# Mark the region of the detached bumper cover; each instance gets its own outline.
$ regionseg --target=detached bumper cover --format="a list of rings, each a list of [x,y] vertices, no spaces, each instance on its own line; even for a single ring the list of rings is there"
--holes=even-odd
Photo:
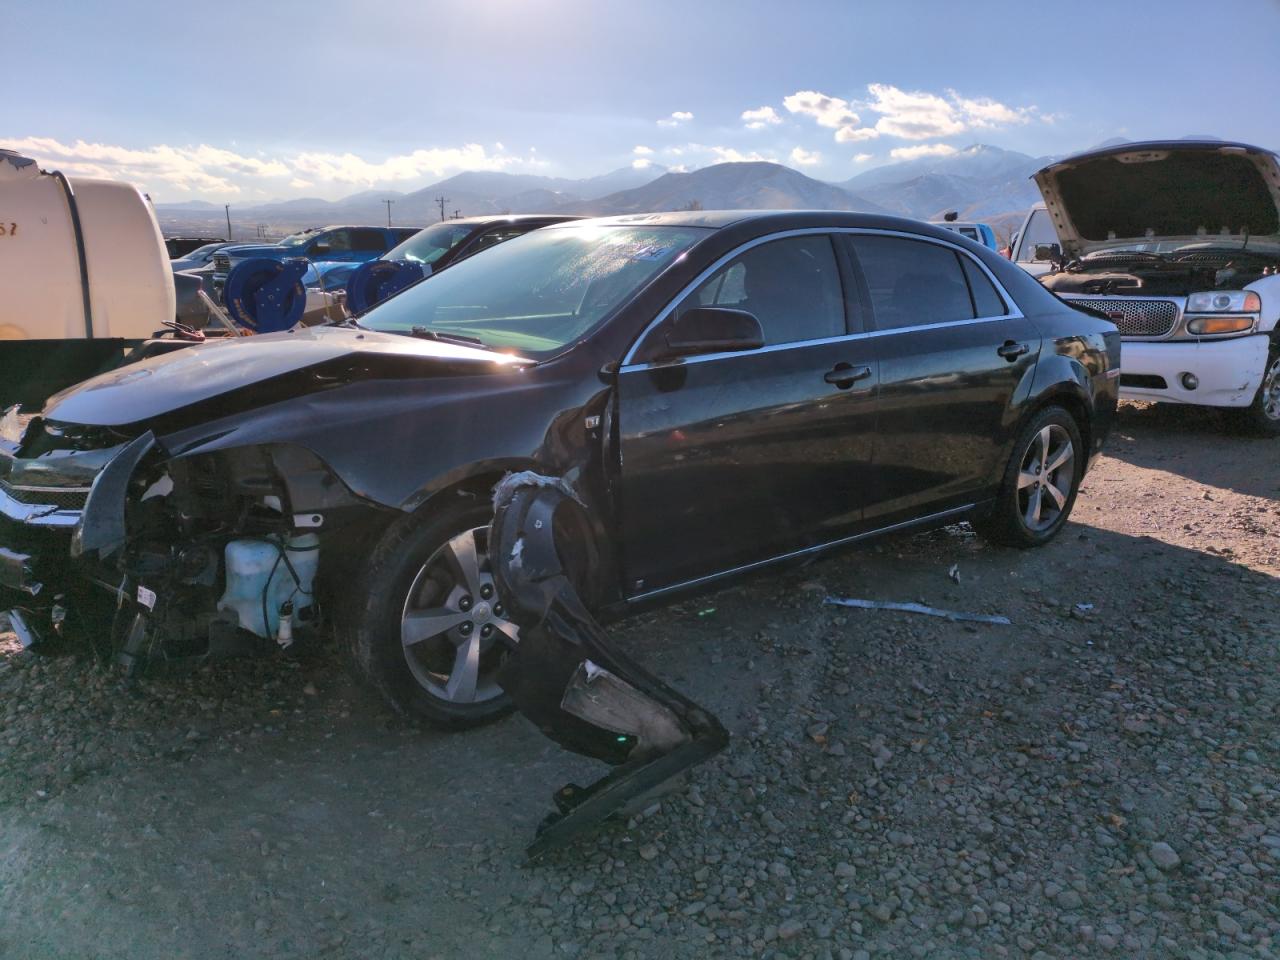
[[[0,546],[0,586],[35,596],[41,591],[43,585],[36,578],[32,556],[12,550]]]
[[[1265,369],[1270,340],[1266,333],[1230,339],[1196,342],[1125,340],[1123,344],[1120,396],[1124,399],[1170,402],[1223,407],[1246,407],[1252,402],[1260,386]],[[1133,377],[1164,379],[1165,387],[1126,384]],[[1189,390],[1182,385],[1181,376],[1185,373],[1192,373],[1198,380],[1197,389]]]
[[[520,629],[520,643],[504,664],[497,678],[515,704],[544,734],[571,751],[605,761],[616,769],[589,787],[565,786],[553,797],[558,810],[545,820],[528,852],[531,859],[568,842],[607,817],[652,798],[692,766],[714,755],[728,743],[728,733],[716,718],[610,646],[605,635],[580,598],[565,568],[576,563],[589,568],[593,561],[589,529],[578,500],[564,482],[527,473],[508,476],[497,488],[489,544],[498,592]]]

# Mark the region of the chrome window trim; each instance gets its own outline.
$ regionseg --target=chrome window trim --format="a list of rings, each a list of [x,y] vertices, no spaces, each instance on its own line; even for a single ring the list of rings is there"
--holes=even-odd
[[[810,227],[779,231],[749,240],[723,255],[700,273],[675,296],[636,337],[620,364],[620,372],[649,368],[655,364],[633,362],[637,350],[653,330],[666,320],[678,304],[719,269],[748,250],[765,243],[797,236],[846,234],[894,237],[936,244],[969,258],[991,282],[1009,308],[1009,312],[1002,315],[861,332],[830,338],[823,338],[768,345],[757,350],[701,355],[674,361],[664,361],[660,364],[703,362],[733,356],[751,356],[783,349],[790,349],[858,339],[954,326],[1024,318],[1017,302],[993,273],[980,259],[954,242],[905,231],[876,228],[836,227]]]

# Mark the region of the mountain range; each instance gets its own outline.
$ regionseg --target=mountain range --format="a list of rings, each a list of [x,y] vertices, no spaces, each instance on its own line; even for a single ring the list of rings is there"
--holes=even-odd
[[[687,172],[673,172],[655,164],[642,169],[627,167],[587,179],[572,179],[486,171],[464,172],[410,193],[371,189],[332,202],[317,198],[298,198],[232,209],[238,239],[245,223],[266,225],[270,234],[330,223],[384,223],[390,199],[393,222],[400,225],[425,225],[441,218],[440,197],[445,197],[445,216],[538,212],[607,215],[679,209],[835,209],[932,219],[954,209],[962,219],[983,219],[1005,229],[1040,197],[1029,175],[1051,160],[977,143],[947,155],[916,158],[880,166],[839,183],[822,182],[789,167],[771,162],[721,163]],[[167,234],[181,228],[224,233],[222,207],[196,200],[181,204],[156,204],[156,211]]]

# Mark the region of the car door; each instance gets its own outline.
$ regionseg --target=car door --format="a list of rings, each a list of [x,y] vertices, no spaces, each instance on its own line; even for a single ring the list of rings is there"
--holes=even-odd
[[[880,380],[875,461],[876,496],[865,512],[868,522],[880,527],[970,503],[983,493],[1001,456],[1015,417],[1015,403],[1029,388],[1041,340],[1037,330],[973,255],[954,244],[927,238],[868,232],[848,234],[846,239],[870,296]]]
[[[843,256],[827,233],[811,233],[750,244],[724,259],[670,309],[640,342],[618,374],[617,413],[620,462],[620,511],[627,589],[634,596],[838,539],[859,524],[873,450],[876,365],[867,339],[854,335],[862,323]],[[664,328],[683,311],[700,305],[747,310],[760,319],[766,346],[749,352],[712,354],[671,361],[647,362],[653,344],[663,342]]]

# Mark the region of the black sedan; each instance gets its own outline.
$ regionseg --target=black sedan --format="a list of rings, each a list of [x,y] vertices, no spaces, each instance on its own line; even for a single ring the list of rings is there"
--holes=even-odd
[[[75,609],[101,587],[114,608],[115,641],[126,661],[289,646],[322,616],[334,620],[362,669],[398,710],[456,728],[490,719],[505,707],[495,671],[519,635],[496,592],[485,540],[495,482],[522,470],[568,487],[584,505],[599,559],[577,573],[592,608],[611,616],[781,562],[813,556],[881,533],[969,519],[991,541],[1025,548],[1046,543],[1064,527],[1086,469],[1103,444],[1116,406],[1120,340],[1112,323],[1064,304],[1015,266],[977,244],[918,221],[831,212],[689,212],[580,221],[544,227],[465,260],[348,323],[199,347],[109,373],[55,397],[29,426],[10,416],[0,429],[0,578],[20,633],[33,644],[75,621]]]

